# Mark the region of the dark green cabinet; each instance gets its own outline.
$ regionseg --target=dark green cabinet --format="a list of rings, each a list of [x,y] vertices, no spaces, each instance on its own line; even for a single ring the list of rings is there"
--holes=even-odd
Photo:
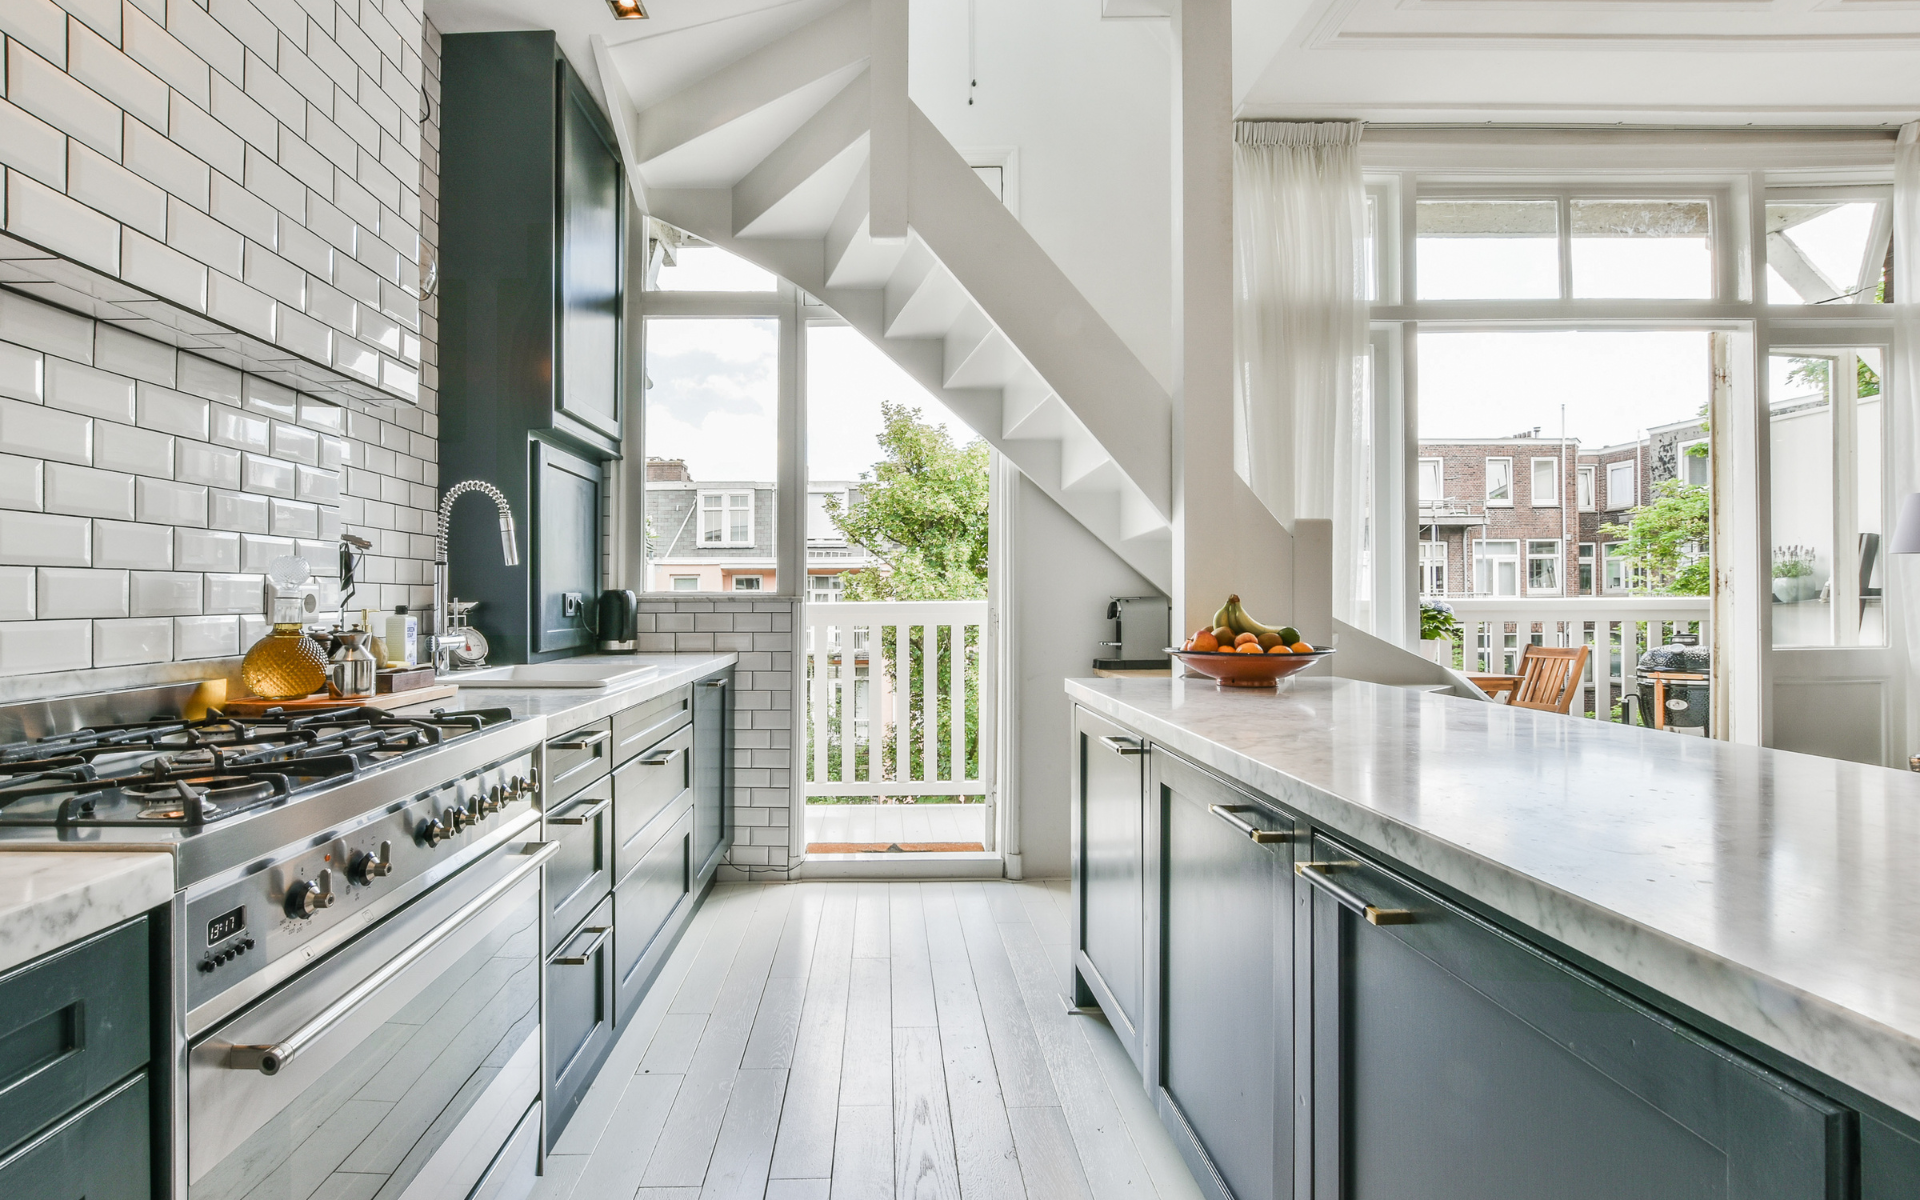
[[[1292,1194],[1293,1128],[1293,846],[1297,827],[1290,816],[1173,756],[1156,751],[1151,757],[1152,808],[1159,816],[1165,886],[1158,1029],[1160,1108],[1197,1181],[1216,1200],[1278,1200]]]
[[[596,464],[619,454],[626,367],[623,356],[628,194],[612,130],[549,31],[452,34],[443,39],[439,326],[440,338],[439,480],[442,486],[477,477],[501,487],[533,542],[517,567],[502,564],[496,524],[475,514],[452,521],[450,583],[454,595],[484,600],[471,616],[502,662],[539,661],[589,648],[594,639],[586,621],[599,592],[600,486]],[[578,616],[564,610],[566,593],[578,593],[586,607]]]
[[[1840,1200],[1851,1195],[1852,1113],[1656,1012],[1605,984],[1382,868],[1331,838],[1316,837],[1301,871],[1312,886],[1313,1194],[1363,1200],[1426,1198],[1601,1200]]]
[[[702,882],[712,874],[731,843],[733,830],[731,773],[733,707],[730,701],[733,678],[732,667],[695,684],[692,704],[693,804],[692,850],[695,876]]]
[[[1076,787],[1069,830],[1073,842],[1076,895],[1071,929],[1078,1003],[1099,1003],[1137,1065],[1144,1065],[1145,1049],[1143,1035],[1146,994],[1147,860],[1145,797],[1146,742],[1104,719],[1081,711],[1075,729]]]

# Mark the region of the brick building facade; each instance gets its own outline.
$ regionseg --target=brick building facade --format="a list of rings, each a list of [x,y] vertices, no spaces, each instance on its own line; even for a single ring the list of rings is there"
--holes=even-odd
[[[1639,441],[1592,448],[1531,432],[1501,439],[1422,440],[1417,470],[1419,583],[1421,596],[1570,596],[1624,593],[1631,584],[1630,568],[1609,553],[1614,541],[1601,533],[1602,525],[1628,525],[1630,509],[1647,502],[1656,483],[1682,476],[1690,484],[1706,484],[1705,459],[1687,455],[1686,448],[1708,436],[1699,421],[1684,421],[1652,429]]]

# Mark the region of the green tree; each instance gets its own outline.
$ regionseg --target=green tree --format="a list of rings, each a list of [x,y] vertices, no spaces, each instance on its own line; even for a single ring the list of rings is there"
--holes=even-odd
[[[1705,551],[1709,543],[1710,511],[1708,489],[1688,486],[1672,478],[1655,484],[1652,502],[1630,510],[1628,525],[1602,525],[1601,535],[1622,543],[1614,553],[1646,571],[1661,593],[1672,595],[1707,595],[1710,591],[1710,566]]]
[[[1824,394],[1828,392],[1833,360],[1826,358],[1793,358],[1788,360],[1793,364],[1787,376],[1788,383],[1807,386]],[[1879,394],[1881,386],[1879,377],[1872,369],[1864,357],[1858,357],[1856,361],[1857,396],[1865,397]]]
[[[882,565],[848,575],[845,600],[978,600],[986,597],[988,534],[988,446],[980,439],[958,446],[944,427],[923,422],[918,408],[883,401],[882,457],[862,481],[860,503],[848,509],[834,497],[827,497],[828,516],[852,543],[866,548]]]
[[[827,499],[827,514],[851,543],[865,548],[879,565],[845,575],[845,601],[978,600],[987,595],[989,449],[983,440],[958,445],[944,427],[924,422],[917,407],[882,402],[883,428],[878,440],[882,453],[872,472],[863,474],[858,504],[843,507],[834,496]],[[942,629],[933,640],[915,633],[909,637],[906,691],[911,700],[904,747],[898,729],[891,729],[879,749],[882,769],[895,778],[920,776],[927,722],[933,721],[935,767],[951,769],[953,721],[962,721],[964,763],[978,763],[980,653],[978,630],[968,631],[956,647],[953,629]],[[885,626],[872,630],[880,668],[892,688],[899,678],[897,627]],[[828,719],[828,779],[841,780],[842,713],[852,689],[842,687],[842,702]],[[873,778],[864,743],[855,743],[852,767],[856,776]],[[957,659],[965,674],[957,715],[950,686]],[[857,661],[828,664],[831,671],[871,671]],[[961,796],[918,798],[924,802],[959,800]],[[894,769],[904,750],[907,771]]]

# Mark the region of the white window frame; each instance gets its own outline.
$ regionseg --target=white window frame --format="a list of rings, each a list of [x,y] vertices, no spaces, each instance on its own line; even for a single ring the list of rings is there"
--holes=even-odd
[[[763,592],[763,576],[758,574],[735,574],[732,578],[732,592]],[[751,582],[751,586],[743,586]]]
[[[1599,595],[1599,589],[1597,542],[1577,542],[1577,551],[1575,583],[1575,595]],[[1587,573],[1587,582],[1583,587],[1579,581],[1578,571],[1583,568]]]
[[[1564,561],[1563,544],[1558,538],[1546,539],[1526,538],[1523,542],[1524,591],[1529,595],[1560,595],[1564,593]],[[1553,564],[1554,584],[1550,587],[1536,587],[1533,582],[1533,566],[1536,561],[1545,561]],[[1551,550],[1544,552],[1536,551],[1537,546],[1550,546]]]
[[[847,546],[848,541],[844,534],[837,526],[831,527],[826,536],[815,537],[811,529],[812,507],[815,497],[838,497],[843,513],[848,507],[850,492],[846,489],[823,489],[809,488],[807,494],[808,509],[805,515],[808,527],[807,542],[808,546]]]
[[[669,592],[698,592],[701,578],[697,575],[669,575]],[[689,586],[682,587],[683,583]]]
[[[1600,588],[1601,594],[1624,594],[1631,591],[1634,580],[1632,565],[1619,557],[1617,551],[1626,544],[1622,542],[1607,542],[1599,545],[1601,571]]]
[[[1513,507],[1515,486],[1514,473],[1514,459],[1510,456],[1488,456],[1484,460],[1485,503],[1487,507]],[[1506,499],[1494,499],[1493,473],[1495,463],[1504,464],[1506,480]]]
[[[1576,465],[1576,496],[1578,512],[1595,512],[1597,473],[1597,465],[1593,464]]]
[[[1893,231],[1892,209],[1893,205],[1892,189],[1886,186],[1821,184],[1802,187],[1768,187],[1765,197],[1765,203],[1844,203],[1873,202],[1879,207],[1870,235],[1869,252],[1862,257],[1863,268],[1868,261],[1883,262]],[[1756,288],[1763,292],[1768,308],[1817,309],[1839,306],[1854,307],[1854,303],[1845,297],[1830,301],[1783,300],[1775,297],[1766,285],[1769,263],[1763,261],[1756,272]],[[1888,307],[1868,302],[1860,305],[1869,312]],[[1857,278],[1850,285],[1857,287],[1863,283]],[[1841,282],[1843,289],[1850,284]]]
[[[695,545],[700,548],[730,548],[751,547],[755,545],[756,494],[753,489],[701,489],[696,496],[697,513]],[[744,496],[746,500],[746,540],[738,540],[731,537],[732,522],[730,518],[735,510],[732,500]],[[716,540],[707,540],[707,501],[709,497],[719,498],[721,502],[717,511],[721,519],[720,538]]]
[[[1419,586],[1421,595],[1429,597],[1446,597],[1449,593],[1450,542],[1443,540],[1437,542],[1423,539],[1419,543]]]
[[[1530,460],[1530,502],[1532,507],[1549,507],[1558,508],[1561,504],[1559,489],[1561,460],[1556,457],[1533,456]],[[1549,497],[1542,500],[1538,486],[1543,465],[1547,467],[1553,486]]]
[[[1612,512],[1624,511],[1637,506],[1639,502],[1638,493],[1639,463],[1632,460],[1623,460],[1606,464],[1607,497],[1605,511]],[[1631,481],[1626,502],[1621,503],[1615,493],[1614,481],[1617,473],[1622,469],[1626,470]]]
[[[1418,470],[1416,484],[1421,495],[1419,503],[1432,507],[1438,507],[1445,502],[1445,462],[1443,458],[1435,457],[1421,457],[1418,461]],[[1431,467],[1435,494],[1429,499],[1425,494],[1429,467]]]
[[[808,576],[806,601],[810,603],[834,603],[844,600],[844,577],[842,573],[813,573]]]
[[[1473,542],[1472,567],[1472,594],[1479,596],[1518,596],[1524,594],[1524,557],[1521,538],[1501,538],[1497,539],[1477,539]],[[1514,590],[1510,592],[1497,591],[1498,567],[1502,563],[1510,563],[1514,569]],[[1513,550],[1496,554],[1487,550],[1491,546],[1510,546]],[[1482,588],[1482,565],[1486,566],[1486,581],[1490,586]]]
[[[1688,453],[1694,446],[1708,446],[1710,455],[1710,439],[1701,438],[1681,443],[1677,448],[1676,463],[1677,477],[1685,486],[1709,488],[1711,483],[1711,472],[1710,457],[1701,456],[1697,459],[1702,463],[1705,482],[1697,484],[1690,483],[1687,478],[1690,462],[1693,457]]]

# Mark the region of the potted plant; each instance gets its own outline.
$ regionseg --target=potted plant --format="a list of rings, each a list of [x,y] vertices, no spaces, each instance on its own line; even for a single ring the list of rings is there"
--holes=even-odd
[[[1445,664],[1450,656],[1451,645],[1461,639],[1462,627],[1451,606],[1441,601],[1423,600],[1420,606],[1420,633],[1422,654],[1432,662]]]
[[[1814,599],[1820,591],[1820,584],[1814,576],[1813,549],[1803,546],[1777,547],[1774,553],[1772,573],[1773,577],[1772,590],[1774,601],[1782,603],[1799,603]]]

